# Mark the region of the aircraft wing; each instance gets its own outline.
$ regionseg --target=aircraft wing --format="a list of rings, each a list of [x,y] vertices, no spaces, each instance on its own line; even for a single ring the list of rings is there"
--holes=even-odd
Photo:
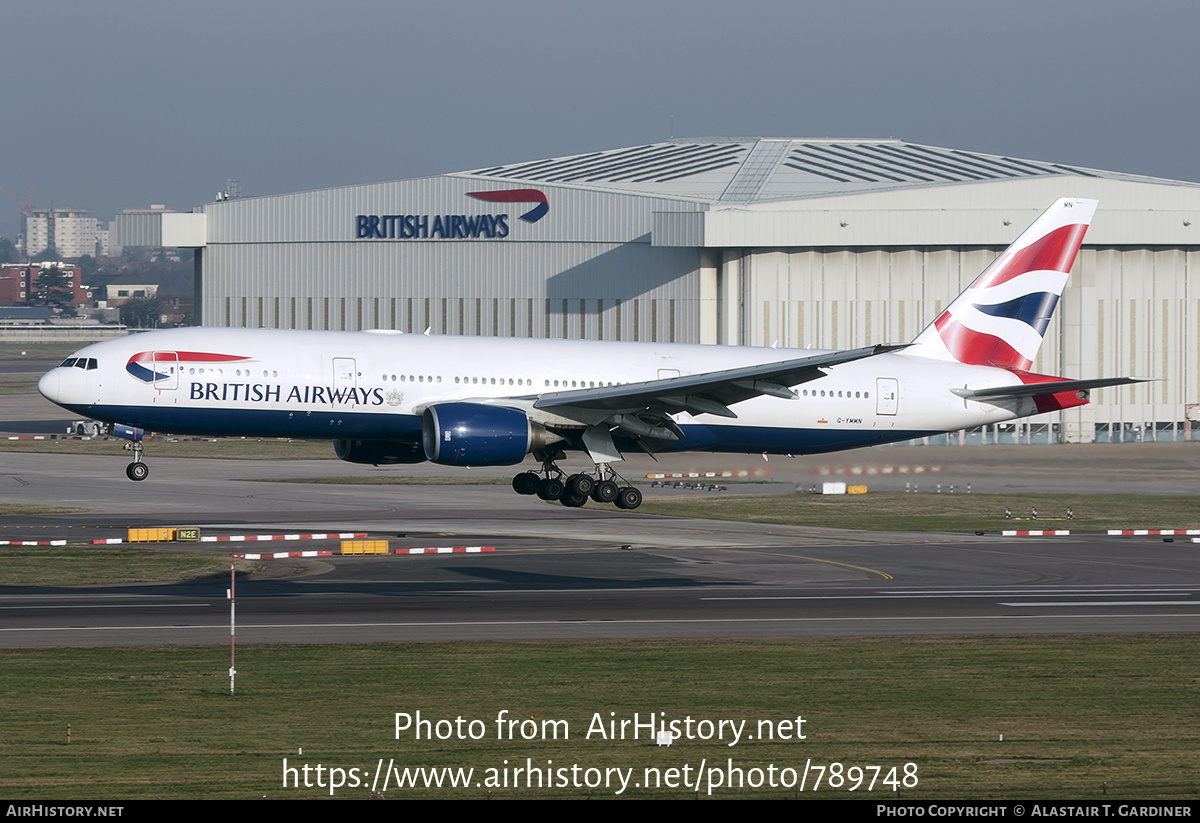
[[[965,388],[959,389],[951,389],[952,393],[966,399],[987,401],[1014,398],[1029,397],[1066,391],[1087,391],[1091,389],[1145,382],[1150,382],[1153,378],[1118,377],[1120,378],[1102,378],[1082,380],[1056,380],[974,390]]]
[[[728,406],[762,395],[792,399],[797,395],[790,387],[822,377],[823,369],[904,348],[904,345],[878,345],[854,350],[823,353],[806,357],[719,371],[614,386],[590,388],[545,394],[533,403],[534,408],[570,417],[597,421],[610,415],[648,412],[656,416],[684,412],[695,415],[710,414],[732,418],[737,416]]]

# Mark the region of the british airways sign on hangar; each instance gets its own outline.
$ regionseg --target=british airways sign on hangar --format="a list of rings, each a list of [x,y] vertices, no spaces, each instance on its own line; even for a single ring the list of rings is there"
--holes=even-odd
[[[377,215],[360,214],[356,216],[356,239],[502,239],[509,236],[508,213],[501,214],[451,215],[409,214]],[[545,193],[536,189],[516,189],[466,193],[470,197],[487,202],[502,203],[534,203],[534,207],[519,217],[526,222],[535,223],[548,213],[549,207]]]

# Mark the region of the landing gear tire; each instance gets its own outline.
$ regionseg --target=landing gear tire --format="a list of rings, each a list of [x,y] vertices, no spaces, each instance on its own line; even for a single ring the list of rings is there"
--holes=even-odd
[[[596,484],[591,493],[592,499],[599,503],[611,503],[616,500],[620,491],[620,487],[614,482],[610,480],[605,480]]]
[[[126,469],[126,473],[129,479],[135,481],[143,481],[148,477],[149,471],[148,467],[145,463],[139,462],[134,462],[127,465]]]
[[[518,494],[525,495],[532,495],[537,494],[539,486],[541,480],[535,472],[530,471],[517,474],[512,481],[512,487]]]
[[[547,478],[539,481],[539,484],[536,493],[539,498],[548,501],[560,500],[563,496],[565,492],[565,484],[560,480],[556,478]]]
[[[570,493],[575,496],[586,498],[590,495],[596,485],[596,481],[588,475],[584,474],[576,474],[567,479],[567,488]]]
[[[638,508],[642,502],[642,495],[639,490],[631,486],[620,489],[618,494],[614,502],[617,508],[625,510],[632,510]]]
[[[583,507],[587,503],[588,497],[584,496],[565,493],[560,500],[560,503],[564,506],[574,508],[578,508]]]

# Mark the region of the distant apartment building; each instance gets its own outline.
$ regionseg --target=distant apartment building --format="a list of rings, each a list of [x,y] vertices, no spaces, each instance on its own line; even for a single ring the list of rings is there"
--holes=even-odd
[[[88,217],[86,211],[63,209],[40,209],[31,211],[26,221],[23,242],[23,250],[26,256],[31,257],[53,248],[61,258],[75,258],[85,256],[107,256],[109,252],[109,229],[96,218]]]
[[[106,286],[106,302],[108,306],[119,306],[131,300],[152,299],[157,297],[158,284],[123,284],[111,284]]]
[[[59,263],[49,262],[47,263],[20,264],[12,263],[0,265],[0,307],[12,307],[38,304],[44,302],[42,293],[48,281],[45,273],[49,270],[56,268],[69,275],[70,298],[62,302],[75,306],[85,305],[93,300],[93,290],[82,284],[80,268]]]

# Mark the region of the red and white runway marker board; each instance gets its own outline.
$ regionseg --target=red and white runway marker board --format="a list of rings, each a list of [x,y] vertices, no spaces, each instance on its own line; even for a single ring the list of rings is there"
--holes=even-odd
[[[331,550],[316,550],[312,551],[267,553],[266,554],[256,553],[233,553],[229,556],[240,559],[255,560],[307,557],[328,557],[334,555]]]
[[[435,547],[421,548],[395,549],[393,554],[439,554],[462,553],[472,553],[495,552],[495,546],[472,546],[470,547]]]

